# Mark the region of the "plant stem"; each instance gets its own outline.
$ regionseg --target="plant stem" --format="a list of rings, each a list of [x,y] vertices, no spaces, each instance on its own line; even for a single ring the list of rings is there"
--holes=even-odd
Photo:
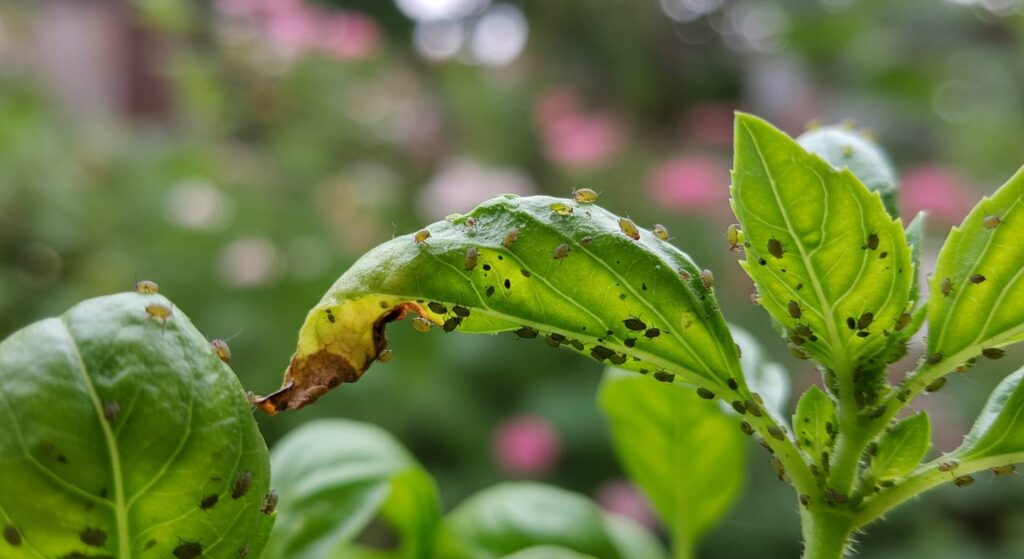
[[[815,511],[802,511],[802,529],[805,547],[802,559],[842,559],[850,542],[850,537],[854,529],[852,519],[847,515],[822,508],[828,506],[821,502],[816,502],[811,505]]]

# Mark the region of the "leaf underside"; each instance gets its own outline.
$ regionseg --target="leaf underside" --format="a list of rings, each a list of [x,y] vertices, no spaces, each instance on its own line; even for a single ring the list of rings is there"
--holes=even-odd
[[[978,459],[1001,455],[1016,455],[1018,461],[1024,461],[1021,455],[1024,451],[1024,416],[1021,412],[1024,408],[1024,368],[1005,378],[992,393],[961,446],[950,454],[961,459]]]

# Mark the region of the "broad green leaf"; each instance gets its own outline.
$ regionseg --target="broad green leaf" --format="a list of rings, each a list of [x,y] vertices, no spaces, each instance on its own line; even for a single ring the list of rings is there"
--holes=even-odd
[[[267,451],[238,380],[182,312],[163,296],[128,293],[86,300],[59,317],[42,320],[15,333],[0,344],[0,518],[6,538],[0,542],[0,556],[9,559],[53,557],[194,557],[235,558],[243,551],[258,557],[275,517],[261,512],[270,479]],[[150,312],[171,311],[165,319],[151,316]]]
[[[556,488],[532,482],[498,484],[472,496],[451,512],[445,520],[447,536],[458,543],[459,552],[446,556],[473,559],[486,559],[502,557],[538,546],[555,546],[603,559],[662,558],[665,554],[653,536],[622,517],[604,512],[590,500],[580,495]]]
[[[941,249],[932,278],[928,314],[928,353],[961,362],[977,354],[984,348],[1001,347],[1020,340],[1024,332],[1024,248],[1024,170],[1020,170],[990,198],[984,198],[968,215],[960,226],[953,229]]]
[[[581,554],[565,548],[553,546],[536,546],[506,556],[502,559],[598,559],[591,556]]]
[[[760,395],[763,400],[765,408],[771,412],[777,418],[783,417],[790,390],[790,381],[786,369],[781,364],[768,360],[759,341],[747,331],[731,324],[730,329],[733,338],[741,350],[741,366],[748,386],[752,392]]]
[[[724,515],[736,500],[743,485],[746,454],[746,438],[737,427],[737,419],[726,415],[716,401],[702,400],[691,387],[664,386],[649,379],[609,367],[599,389],[599,404],[610,425],[614,448],[625,471],[651,502],[663,524],[673,533],[673,545],[691,550],[698,544],[700,537]]]
[[[1004,379],[992,393],[964,441],[952,454],[962,460],[978,459],[1002,455],[1017,454],[1019,459],[1024,450],[1024,416],[1021,412],[1024,408],[1024,386],[1021,381],[1024,377],[1024,368]]]
[[[812,385],[801,397],[798,402],[793,420],[793,428],[796,434],[797,445],[816,461],[820,463],[823,453],[830,452],[834,444],[834,438],[838,430],[838,424],[835,417],[835,403],[829,396],[816,385]]]
[[[911,472],[919,465],[926,454],[931,444],[931,434],[929,417],[925,411],[899,421],[881,436],[877,442],[877,451],[870,464],[872,474],[876,479],[883,480],[898,478]]]
[[[420,558],[429,557],[440,512],[440,503],[433,480],[397,440],[378,427],[352,421],[333,419],[308,423],[286,436],[272,449],[273,482],[281,497],[280,518],[267,546],[268,557],[286,557],[290,559],[321,559],[327,557],[353,557],[362,552],[353,542],[375,518],[382,518],[399,539],[400,549],[390,557]]]
[[[732,206],[744,230],[746,259],[740,263],[756,283],[762,305],[782,326],[801,334],[798,339],[804,350],[830,368],[845,371],[873,364],[875,356],[885,350],[887,335],[908,307],[913,274],[909,249],[901,223],[887,214],[877,193],[870,192],[849,169],[838,171],[816,155],[810,154],[785,134],[755,116],[737,114],[732,191]]]
[[[911,303],[916,303],[919,298],[920,285],[919,285],[924,237],[924,224],[927,213],[921,210],[906,228],[906,238],[908,243],[911,248],[911,260],[914,267],[914,275],[909,296]]]
[[[260,401],[267,412],[303,407],[339,383],[356,381],[386,347],[385,325],[412,312],[445,329],[474,333],[511,331],[564,347],[641,372],[659,373],[664,380],[677,375],[690,382],[708,386],[725,386],[728,378],[741,376],[735,348],[711,290],[704,286],[701,271],[688,256],[647,230],[621,225],[620,218],[595,205],[542,196],[520,198],[509,195],[487,201],[467,215],[432,224],[420,233],[398,237],[371,250],[349,269],[310,312],[300,332],[298,346],[280,391]]]
[[[837,169],[848,168],[869,190],[878,192],[889,215],[894,218],[899,217],[897,179],[895,170],[888,156],[880,146],[862,132],[841,125],[839,126],[822,126],[806,132],[795,140],[807,151],[816,154]]]

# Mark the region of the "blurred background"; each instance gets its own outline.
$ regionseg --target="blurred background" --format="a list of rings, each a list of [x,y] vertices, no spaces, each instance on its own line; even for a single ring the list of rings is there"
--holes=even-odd
[[[0,0],[0,337],[85,298],[130,289],[136,279],[153,279],[209,337],[230,338],[235,368],[246,387],[263,394],[277,387],[305,313],[356,257],[376,244],[501,193],[568,195],[575,186],[599,190],[602,204],[645,225],[666,224],[677,244],[714,272],[720,300],[730,320],[757,333],[773,356],[789,366],[797,390],[817,380],[817,372],[790,357],[761,310],[748,303],[751,286],[725,241],[733,110],[754,111],[795,135],[811,121],[851,121],[887,146],[901,171],[904,217],[930,210],[926,261],[931,262],[948,228],[1024,163],[1024,4],[1019,0],[623,0],[560,1],[458,0],[137,0]],[[378,423],[398,435],[437,477],[447,504],[502,479],[541,479],[593,496],[605,506],[654,525],[644,501],[622,478],[594,400],[600,365],[532,344],[526,350],[510,337],[421,335],[399,322],[389,329],[397,357],[310,408],[259,421],[270,445],[294,425],[327,415]],[[992,482],[986,476],[968,490],[945,488],[893,514],[858,546],[865,557],[997,558],[1024,555],[1024,481]],[[799,551],[796,503],[760,451],[752,452],[748,486],[740,503],[706,541],[702,557],[796,557]],[[1023,355],[1017,350],[920,400],[932,412],[937,452],[955,448],[992,387]]]

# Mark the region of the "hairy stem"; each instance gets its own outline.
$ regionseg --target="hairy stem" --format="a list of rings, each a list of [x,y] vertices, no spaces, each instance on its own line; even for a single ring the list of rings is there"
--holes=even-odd
[[[802,559],[842,559],[849,545],[854,526],[851,518],[847,515],[828,509],[824,501],[812,502],[810,510],[802,510],[802,529],[805,546]]]

